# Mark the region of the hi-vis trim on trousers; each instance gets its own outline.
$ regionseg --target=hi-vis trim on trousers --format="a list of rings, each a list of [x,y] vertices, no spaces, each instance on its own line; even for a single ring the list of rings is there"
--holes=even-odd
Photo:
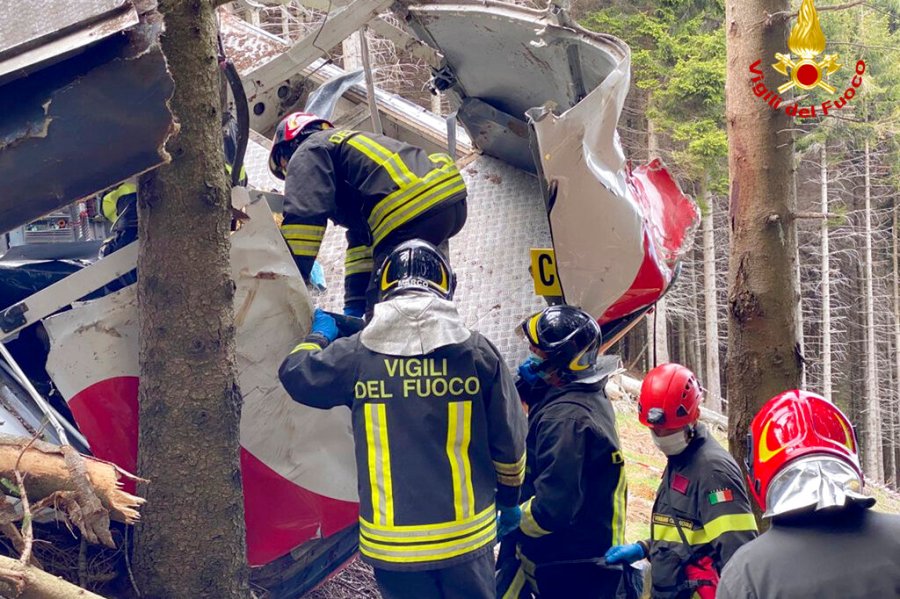
[[[474,551],[494,541],[496,537],[496,509],[493,503],[484,510],[467,520],[425,525],[379,526],[360,517],[360,551],[366,556],[387,562],[408,563],[445,560]]]
[[[453,488],[455,517],[457,521],[462,521],[471,517],[475,509],[475,503],[471,477],[472,473],[470,459],[468,454],[471,437],[472,402],[467,400],[462,402],[452,402],[448,404],[448,421],[447,452],[451,469]]]
[[[393,493],[386,416],[386,404],[367,403],[365,407],[365,424],[367,443],[369,478],[371,490],[374,526],[381,527],[392,527],[394,522],[394,516]]]

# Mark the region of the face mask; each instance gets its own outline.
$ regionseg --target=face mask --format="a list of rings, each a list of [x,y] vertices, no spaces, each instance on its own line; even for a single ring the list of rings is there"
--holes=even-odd
[[[651,438],[655,445],[667,456],[674,456],[683,452],[687,447],[689,443],[688,436],[684,430],[674,434],[666,436],[658,436],[651,429]]]

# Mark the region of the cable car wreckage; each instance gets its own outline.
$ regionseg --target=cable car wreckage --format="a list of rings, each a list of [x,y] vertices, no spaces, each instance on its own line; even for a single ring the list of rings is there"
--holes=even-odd
[[[503,338],[529,309],[541,306],[528,281],[528,246],[548,247],[534,252],[534,287],[557,300],[582,306],[600,321],[610,346],[665,293],[675,276],[679,254],[689,246],[699,213],[658,160],[632,170],[626,163],[615,129],[629,85],[629,49],[621,40],[579,28],[555,4],[541,12],[491,1],[417,3],[386,0],[335,0],[336,9],[317,33],[291,45],[224,12],[221,29],[224,52],[235,64],[248,101],[235,106],[238,118],[251,126],[245,160],[252,189],[234,188],[235,203],[251,217],[231,236],[239,381],[244,399],[240,437],[249,556],[256,582],[278,596],[300,596],[344,564],[356,550],[356,480],[348,410],[317,411],[293,403],[275,376],[280,360],[307,331],[313,303],[270,214],[278,207],[280,184],[265,172],[266,142],[262,135],[305,98],[319,110],[333,112],[337,126],[367,129],[374,110],[386,134],[436,150],[450,148],[470,186],[470,222],[453,246],[453,263],[460,266],[460,310],[510,357],[522,349]],[[0,19],[4,32],[0,56],[0,230],[7,230],[163,163],[160,150],[173,124],[165,102],[174,89],[158,44],[160,19],[147,0],[48,0]],[[134,286],[96,298],[99,289],[136,266],[137,243],[89,265],[69,260],[0,261],[1,339],[0,432],[31,437],[46,418],[45,441],[65,443],[134,472],[137,452],[138,334]],[[434,70],[433,86],[449,97],[455,115],[448,122],[399,97],[379,90],[369,98],[360,78],[323,61],[321,48],[331,48],[366,24],[428,60]],[[44,354],[20,350],[16,343],[42,327],[46,334]],[[405,21],[417,40],[377,16],[388,8]],[[62,415],[45,397],[52,392],[63,399],[71,418]],[[29,28],[39,11],[58,20]],[[331,4],[307,0],[304,4],[320,9]],[[327,238],[321,259],[329,264]]]

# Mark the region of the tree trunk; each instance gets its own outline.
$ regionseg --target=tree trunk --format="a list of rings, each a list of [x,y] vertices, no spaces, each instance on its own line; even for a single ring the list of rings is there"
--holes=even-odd
[[[865,164],[864,177],[865,257],[864,262],[866,287],[864,296],[866,320],[866,383],[865,422],[863,442],[863,460],[865,474],[875,480],[883,480],[883,465],[880,432],[881,423],[877,375],[877,354],[875,336],[873,274],[871,207],[871,190],[870,145],[867,139],[864,146],[864,158]]]
[[[898,468],[898,453],[900,453],[900,252],[897,247],[900,243],[900,236],[898,232],[900,201],[895,200],[893,212],[893,225],[892,232],[893,250],[892,254],[894,310],[893,320],[894,332],[894,345],[893,349],[894,361],[894,401],[893,418],[890,429],[892,431],[891,442],[890,476],[894,489],[900,488],[900,468]]]
[[[692,367],[699,380],[705,381],[707,377],[702,346],[704,341],[700,332],[699,306],[698,299],[699,295],[698,284],[698,269],[695,267],[690,269],[691,273],[691,284],[692,288],[691,299],[690,331],[689,352]],[[695,247],[693,251],[695,265],[698,259],[699,250]]]
[[[667,314],[665,296],[656,303],[654,311],[648,317],[648,344],[650,355],[650,368],[669,362]],[[648,155],[650,160],[659,156],[659,148],[655,125],[649,118],[647,122],[648,132]]]
[[[219,70],[217,66],[215,4],[212,0],[162,0],[158,6],[166,21],[162,45],[176,87],[170,106],[181,128],[165,142],[173,161],[142,178],[139,202],[139,235],[140,245],[138,292],[140,336],[139,441],[139,474],[150,481],[143,491],[147,501],[135,539],[135,575],[143,598],[249,598],[239,453],[240,394],[237,388],[234,356],[233,283],[230,270],[230,196],[226,180],[218,94]]]
[[[743,464],[746,451],[745,436],[754,415],[765,401],[786,389],[797,388],[801,378],[801,362],[797,344],[796,307],[797,298],[793,274],[796,240],[792,217],[795,206],[794,188],[792,124],[783,110],[774,110],[751,92],[749,66],[760,60],[769,86],[780,79],[769,64],[775,52],[785,52],[789,21],[781,19],[767,20],[764,15],[791,10],[788,0],[726,0],[727,57],[726,118],[729,139],[730,207],[732,238],[729,268],[729,339],[726,365],[730,447],[739,464]]]
[[[723,413],[720,383],[718,310],[716,283],[716,261],[713,216],[713,198],[709,192],[705,191],[706,210],[702,220],[703,234],[705,329],[705,338],[707,350],[706,357],[706,407],[719,413]]]
[[[822,338],[822,394],[829,402],[833,401],[832,396],[831,313],[830,251],[829,246],[829,228],[827,216],[828,210],[828,176],[826,143],[823,142],[820,157],[821,162],[820,169],[821,206],[823,216],[820,227],[821,245],[821,304],[822,318],[821,322]]]

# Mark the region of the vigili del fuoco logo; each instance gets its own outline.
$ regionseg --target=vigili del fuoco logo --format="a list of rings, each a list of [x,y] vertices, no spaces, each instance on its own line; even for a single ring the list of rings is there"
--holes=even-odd
[[[861,83],[867,66],[863,60],[858,60],[855,66],[855,74],[841,95],[834,97],[838,90],[826,80],[842,69],[838,54],[825,54],[826,39],[820,24],[813,0],[802,0],[797,21],[792,28],[788,42],[789,54],[776,53],[774,57],[778,61],[771,66],[789,80],[777,86],[777,92],[769,88],[763,81],[764,75],[761,69],[762,60],[757,60],[750,67],[752,89],[755,95],[767,103],[775,110],[781,109],[781,104],[785,103],[784,110],[789,116],[801,118],[816,118],[844,108],[854,98]],[[833,97],[819,103],[801,107],[798,102],[786,103],[780,95],[794,88],[805,91],[820,89]]]

